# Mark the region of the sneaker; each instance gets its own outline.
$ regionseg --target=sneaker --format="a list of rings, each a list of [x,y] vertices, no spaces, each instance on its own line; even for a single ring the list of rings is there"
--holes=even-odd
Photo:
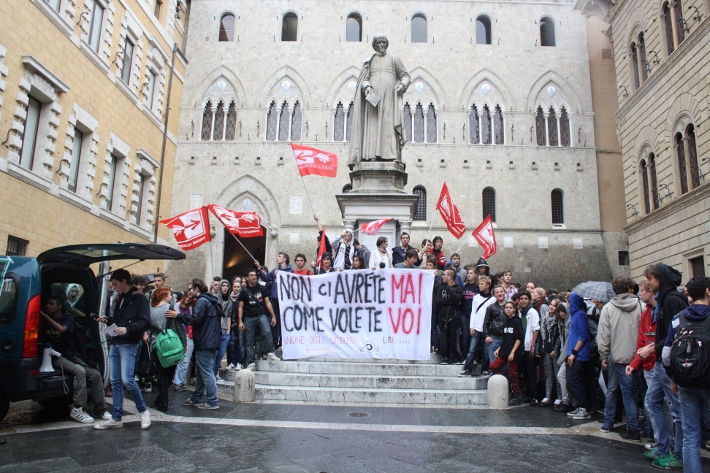
[[[103,430],[115,428],[119,428],[123,427],[123,422],[119,420],[120,421],[117,421],[112,418],[104,422],[97,424],[94,425],[94,428],[98,430]]]
[[[198,406],[202,403],[198,402],[194,402],[191,397],[182,402],[182,405],[187,406]]]
[[[151,420],[149,411],[147,409],[141,413],[140,414],[140,418],[141,420],[140,425],[141,429],[145,429],[144,430],[149,428],[151,424]]]
[[[634,430],[626,428],[628,429],[626,431],[619,434],[622,438],[630,440],[634,440],[639,441],[640,439],[640,435],[638,430]]]
[[[71,410],[70,417],[75,420],[81,423],[85,424],[89,424],[94,423],[94,419],[88,414],[80,407],[76,408],[76,407]]]
[[[482,371],[481,375],[484,376],[490,376],[491,374],[491,372],[489,371]]]
[[[203,403],[196,406],[200,409],[212,410],[216,410],[219,409],[219,405],[213,405],[205,403]]]
[[[248,370],[255,371],[255,363],[252,363],[250,364],[245,368]]]
[[[230,363],[226,368],[226,370],[233,370],[235,367],[236,366],[232,363]]]
[[[178,392],[183,392],[187,390],[185,385],[183,384],[181,385],[175,385],[175,391]]]
[[[241,371],[239,370],[243,369],[243,367],[240,363],[238,363],[235,368],[235,371]]]
[[[683,469],[683,464],[671,453],[652,462],[652,466],[661,469],[666,469],[670,470],[675,469]]]
[[[266,359],[268,361],[280,361],[280,359],[272,352],[271,352],[267,354]]]
[[[144,387],[143,392],[150,393],[152,392],[152,383],[145,383]]]
[[[516,406],[521,404],[520,399],[518,394],[514,394],[510,397],[509,402],[509,406]]]
[[[100,418],[102,421],[106,421],[111,419],[112,417],[112,415],[107,411],[106,410]]]
[[[650,451],[646,451],[643,455],[644,458],[650,461],[654,461],[663,458],[657,454],[656,454],[654,450],[648,450]]]
[[[573,417],[579,413],[580,408],[578,407],[574,409],[568,412],[567,411],[567,416],[572,417]]]
[[[441,362],[440,363],[441,365],[445,365],[449,364],[449,362],[446,358],[442,358]]]
[[[605,421],[603,425],[600,429],[600,431],[604,433],[608,433],[612,431],[613,429],[613,422],[609,421]]]
[[[465,369],[461,371],[458,376],[461,377],[469,376],[473,373],[469,370]]]
[[[539,405],[539,401],[535,398],[532,398],[530,401],[530,405],[531,407],[535,407]]]
[[[224,380],[218,375],[216,375],[215,378],[215,380],[219,382]]]
[[[583,420],[591,418],[591,414],[584,408],[579,408],[577,412],[572,418],[575,420]]]
[[[554,402],[554,406],[558,406],[558,405],[562,404],[562,400],[558,399],[557,398]]]
[[[654,450],[654,444],[646,444],[645,443],[644,448],[647,450]]]

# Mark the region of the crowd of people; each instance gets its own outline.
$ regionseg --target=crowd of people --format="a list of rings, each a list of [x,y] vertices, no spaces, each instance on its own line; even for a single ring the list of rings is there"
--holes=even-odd
[[[640,284],[626,277],[616,277],[610,284],[615,296],[592,298],[569,290],[543,289],[533,282],[520,286],[509,270],[493,273],[483,257],[474,264],[462,265],[460,255],[444,256],[442,237],[424,240],[419,249],[411,247],[409,234],[401,233],[400,245],[388,251],[388,239],[381,236],[372,252],[347,231],[330,241],[319,224],[318,241],[325,237],[325,252],[309,261],[304,254],[297,254],[292,268],[289,255],[281,251],[271,272],[256,261],[246,275],[229,281],[216,276],[208,286],[199,278],[193,279],[184,293],[168,288],[166,275],[134,276],[121,268],[110,275],[114,295],[106,314],[97,320],[114,327],[109,352],[113,414],[107,414],[100,374],[81,360],[65,357],[55,360],[55,366],[74,375],[74,408],[70,416],[79,422],[92,423],[97,416],[96,430],[122,427],[123,390],[127,388],[141,416],[141,428],[150,427],[150,416],[142,394],[153,390],[149,379],[139,387],[135,374],[141,347],[147,352],[155,368],[150,378],[157,380],[157,394],[152,402],[158,410],[167,411],[170,391],[184,392],[194,370],[195,390],[182,404],[203,409],[219,409],[216,385],[225,355],[227,370],[255,369],[255,359],[278,360],[274,352],[281,344],[277,273],[281,271],[311,276],[327,272],[387,268],[436,271],[432,302],[431,352],[440,354],[442,364],[462,364],[459,377],[503,374],[509,381],[509,404],[548,407],[575,420],[586,420],[598,413],[602,432],[609,433],[626,415],[626,427],[618,434],[629,440],[649,439],[644,457],[660,468],[700,471],[700,446],[710,449],[710,291],[710,277],[693,277],[680,292],[681,273],[666,264],[649,265]],[[59,351],[71,352],[72,315],[66,310],[67,296],[60,294],[45,300],[44,313]],[[168,367],[157,363],[159,336],[170,328],[184,350],[183,360]]]

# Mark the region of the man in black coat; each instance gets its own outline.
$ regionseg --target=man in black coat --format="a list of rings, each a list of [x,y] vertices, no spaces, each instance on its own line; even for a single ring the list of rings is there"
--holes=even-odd
[[[442,359],[441,364],[451,364],[462,360],[462,356],[461,351],[458,346],[458,334],[461,328],[461,321],[459,315],[459,309],[463,295],[463,288],[455,283],[456,273],[452,268],[447,268],[442,275],[442,283],[438,286],[436,295],[437,297],[438,315],[437,324],[438,331],[444,338],[445,342],[439,348]]]

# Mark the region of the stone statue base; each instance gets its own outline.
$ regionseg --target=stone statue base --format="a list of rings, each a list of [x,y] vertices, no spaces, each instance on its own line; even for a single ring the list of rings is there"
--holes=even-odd
[[[355,232],[362,224],[375,220],[390,218],[394,219],[383,226],[379,232],[379,236],[386,236],[389,240],[389,249],[398,245],[400,232],[409,232],[418,201],[418,196],[406,193],[403,188],[407,183],[407,175],[404,164],[399,162],[365,161],[356,164],[350,174],[352,189],[348,194],[335,195],[341,212],[345,228]],[[373,252],[376,247],[375,242],[378,237],[356,232],[356,238]]]

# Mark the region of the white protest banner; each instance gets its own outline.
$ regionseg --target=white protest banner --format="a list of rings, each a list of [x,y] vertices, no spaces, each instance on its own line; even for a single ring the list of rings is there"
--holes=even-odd
[[[312,357],[342,358],[346,359],[369,358],[412,360],[430,360],[431,313],[434,271],[395,269],[378,269],[335,272],[317,276],[306,276],[283,272],[278,272],[278,288],[282,327],[283,359],[296,359]]]

